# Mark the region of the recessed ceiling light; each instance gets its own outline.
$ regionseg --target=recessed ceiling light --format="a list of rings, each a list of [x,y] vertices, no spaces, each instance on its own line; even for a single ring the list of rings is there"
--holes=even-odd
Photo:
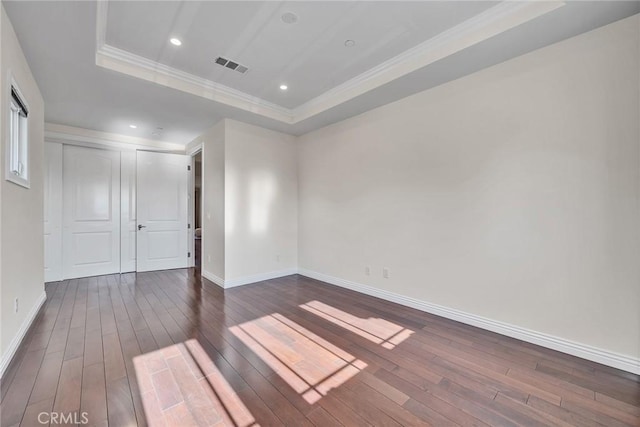
[[[281,86],[280,84],[280,89],[284,91],[288,89],[288,86],[284,84],[282,84]]]
[[[133,129],[136,129],[137,127],[138,126],[134,124],[130,124],[129,127]]]
[[[170,43],[176,46],[181,46],[182,43],[180,39],[176,38],[171,38],[170,41]]]
[[[285,23],[288,24],[292,24],[298,21],[298,19],[297,15],[291,12],[286,12],[281,16],[281,20]]]
[[[355,46],[356,42],[353,40],[346,40],[344,43],[345,47],[351,47]]]

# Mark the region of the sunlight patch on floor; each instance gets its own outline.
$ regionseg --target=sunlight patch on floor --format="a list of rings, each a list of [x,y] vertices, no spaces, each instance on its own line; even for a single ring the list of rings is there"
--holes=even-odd
[[[228,426],[241,427],[256,426],[256,420],[201,346],[195,339],[191,340],[138,356],[133,359],[136,376],[147,421],[150,426]]]
[[[230,328],[228,329],[257,355],[310,404],[316,403],[333,388],[339,387],[367,366],[367,364],[277,312]]]
[[[360,318],[316,300],[300,305],[300,307],[339,326],[352,332],[387,349],[392,349],[412,335],[413,331],[383,319],[377,318]]]

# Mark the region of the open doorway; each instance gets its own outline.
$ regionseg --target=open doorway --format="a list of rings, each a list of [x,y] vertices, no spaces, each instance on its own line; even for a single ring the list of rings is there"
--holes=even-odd
[[[201,212],[202,190],[202,150],[193,156],[194,174],[193,202],[194,224],[193,242],[194,254],[194,267],[200,271],[201,265],[202,241],[202,223]]]

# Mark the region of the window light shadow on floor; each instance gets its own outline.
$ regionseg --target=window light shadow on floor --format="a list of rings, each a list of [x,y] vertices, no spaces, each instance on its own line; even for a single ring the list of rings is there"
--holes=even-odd
[[[387,349],[392,349],[412,335],[413,331],[383,319],[377,318],[373,318],[363,319],[318,301],[311,301],[301,305],[300,307],[320,317],[346,329],[354,333]]]
[[[223,426],[245,427],[257,425],[255,419],[197,341],[193,339],[133,358],[133,360],[147,421],[150,426]]]
[[[310,404],[314,404],[331,390],[343,384],[367,366],[367,364],[282,315],[276,313],[234,326],[228,329],[267,364],[300,395]]]

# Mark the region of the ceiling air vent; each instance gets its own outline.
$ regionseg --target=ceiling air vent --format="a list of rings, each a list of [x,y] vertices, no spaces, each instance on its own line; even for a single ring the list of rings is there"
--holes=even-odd
[[[222,57],[219,57],[215,59],[215,63],[219,65],[236,71],[243,74],[247,72],[248,68],[235,62]]]

